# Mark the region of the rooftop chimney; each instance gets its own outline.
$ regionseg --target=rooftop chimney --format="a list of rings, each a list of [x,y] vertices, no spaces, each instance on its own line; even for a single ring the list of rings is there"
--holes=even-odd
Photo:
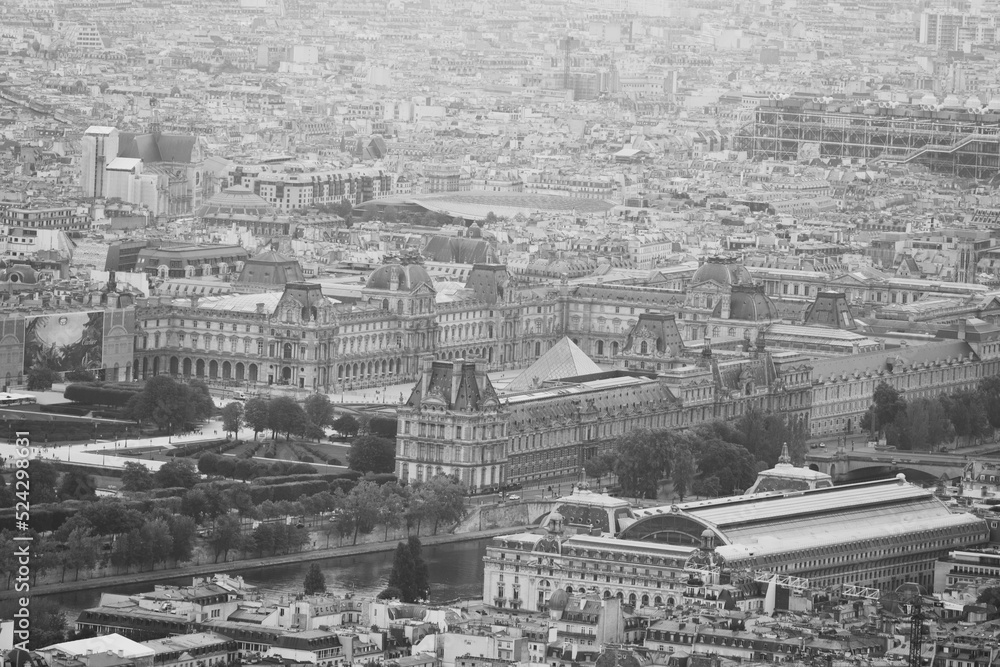
[[[259,314],[263,314],[265,305],[264,303],[256,303],[256,312]]]

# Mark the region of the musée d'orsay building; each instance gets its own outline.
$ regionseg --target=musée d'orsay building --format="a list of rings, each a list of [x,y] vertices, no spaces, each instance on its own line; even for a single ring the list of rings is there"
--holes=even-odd
[[[944,319],[935,342],[887,349],[884,341],[865,334],[854,320],[843,293],[825,291],[821,285],[794,286],[795,298],[777,296],[792,291],[728,258],[711,258],[682,279],[657,273],[643,284],[589,281],[528,288],[515,285],[503,264],[474,264],[464,285],[440,290],[420,262],[394,259],[371,272],[354,304],[326,296],[320,284],[289,281],[283,289],[197,299],[152,298],[138,302],[134,372],[139,378],[160,373],[244,384],[326,392],[415,383],[400,399],[397,471],[402,479],[424,479],[439,473],[455,474],[472,486],[576,474],[583,462],[613,437],[634,429],[689,426],[705,421],[736,418],[752,407],[805,421],[813,434],[857,432],[875,386],[884,380],[915,396],[970,388],[1000,365],[1000,304],[991,299],[958,321]],[[270,275],[296,275],[279,255],[269,252],[267,261],[253,263],[255,285]],[[486,372],[503,369],[527,369],[507,387],[493,388]]]

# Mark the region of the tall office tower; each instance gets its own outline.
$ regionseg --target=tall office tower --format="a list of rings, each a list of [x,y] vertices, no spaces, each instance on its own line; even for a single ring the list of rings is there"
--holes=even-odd
[[[105,167],[118,156],[119,144],[119,134],[116,128],[100,126],[92,126],[86,130],[82,140],[81,185],[85,197],[102,197],[106,195],[105,176]]]

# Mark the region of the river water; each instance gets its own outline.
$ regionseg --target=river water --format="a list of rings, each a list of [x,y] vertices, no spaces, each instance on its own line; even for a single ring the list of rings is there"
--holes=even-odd
[[[280,594],[300,592],[306,572],[313,563],[318,564],[324,573],[328,591],[340,593],[353,591],[359,595],[374,596],[385,588],[391,570],[394,551],[333,558],[243,571],[230,571],[231,576],[241,575],[247,583],[260,587],[261,591]],[[483,539],[433,546],[424,546],[423,554],[428,566],[432,602],[443,602],[459,599],[481,599],[484,574],[483,558],[489,539]],[[65,612],[68,626],[72,627],[81,610],[99,605],[102,589],[92,589],[44,596],[60,605]],[[102,591],[123,594],[132,594],[154,589],[154,584],[188,585],[192,578],[183,576],[160,581],[110,587]]]

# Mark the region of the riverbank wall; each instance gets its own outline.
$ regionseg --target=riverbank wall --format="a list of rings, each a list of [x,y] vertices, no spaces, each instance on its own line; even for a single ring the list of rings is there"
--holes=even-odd
[[[190,564],[177,568],[170,568],[145,572],[105,576],[77,581],[45,583],[30,587],[30,596],[38,596],[99,588],[111,589],[116,586],[198,576],[210,576],[215,573],[232,572],[236,573],[273,566],[390,551],[394,550],[399,540],[393,539],[388,541],[370,542],[354,545],[309,550],[283,555],[245,559],[216,563]],[[524,524],[458,533],[448,533],[419,537],[424,547],[460,542],[471,541],[514,533],[531,527]],[[11,589],[0,591],[0,601],[24,595]]]

